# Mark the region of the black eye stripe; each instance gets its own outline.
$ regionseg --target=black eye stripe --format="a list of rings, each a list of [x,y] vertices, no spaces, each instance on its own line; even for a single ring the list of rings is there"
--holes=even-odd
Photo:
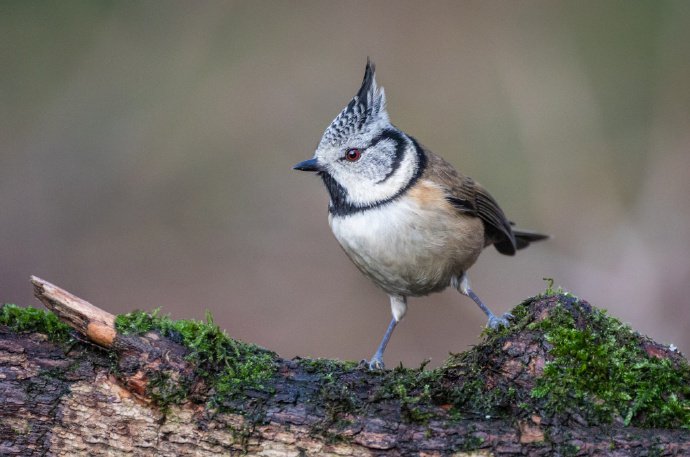
[[[371,147],[386,139],[392,140],[395,144],[395,152],[391,168],[387,174],[380,180],[376,183],[378,184],[382,183],[389,179],[399,168],[403,158],[405,150],[405,141],[401,132],[393,130],[384,130],[370,143],[369,147]]]
[[[372,140],[368,147],[374,146],[383,140],[388,139],[393,140],[396,144],[396,149],[398,144],[404,143],[403,135],[399,132],[391,129],[384,130]]]
[[[345,154],[352,149],[358,149],[362,154],[369,148],[373,147],[383,140],[389,139],[394,141],[396,145],[396,154],[394,168],[397,168],[402,158],[402,152],[404,152],[404,143],[405,143],[403,135],[399,132],[394,130],[383,130],[380,134],[375,137],[367,146],[359,148],[360,147],[348,148],[345,152]],[[344,160],[344,156],[339,159]]]

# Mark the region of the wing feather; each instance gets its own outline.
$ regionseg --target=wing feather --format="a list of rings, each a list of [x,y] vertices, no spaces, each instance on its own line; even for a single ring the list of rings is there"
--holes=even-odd
[[[447,200],[460,212],[478,217],[484,222],[487,244],[494,244],[498,251],[504,254],[513,255],[516,250],[516,241],[509,221],[493,197],[480,185],[471,178],[460,174],[450,164],[440,157],[425,149],[428,165],[423,177],[440,185],[445,191]]]

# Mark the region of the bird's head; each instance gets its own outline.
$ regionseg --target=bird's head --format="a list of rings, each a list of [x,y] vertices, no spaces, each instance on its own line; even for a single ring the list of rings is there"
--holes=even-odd
[[[370,208],[395,197],[411,183],[420,167],[420,158],[413,140],[391,124],[386,108],[386,97],[383,89],[377,86],[375,78],[375,66],[368,59],[362,84],[358,92],[324,132],[313,158],[295,165],[296,170],[317,172],[322,178],[330,194],[330,211],[335,214],[345,214],[355,211]]]

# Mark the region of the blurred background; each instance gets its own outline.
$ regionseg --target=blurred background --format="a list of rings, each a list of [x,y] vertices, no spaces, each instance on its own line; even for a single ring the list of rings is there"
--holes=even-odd
[[[550,233],[554,238],[509,258],[487,249],[471,272],[475,291],[498,313],[545,289],[543,276],[660,341],[690,352],[690,1],[494,1],[438,2],[206,1],[135,2],[75,1],[63,2],[2,1],[0,11],[0,302],[38,305],[27,278],[36,274],[113,313],[160,307],[175,318],[202,318],[207,309],[231,336],[267,347],[288,358],[297,355],[359,360],[371,356],[390,319],[389,299],[358,272],[339,248],[327,225],[327,192],[316,176],[291,170],[292,164],[311,157],[324,129],[358,90],[367,56],[377,63],[377,81],[386,88],[390,116],[394,123],[489,189],[510,217],[522,227]],[[486,319],[473,302],[452,290],[410,301],[408,316],[395,332],[386,355],[387,364],[414,366],[431,357],[433,366],[476,343]]]

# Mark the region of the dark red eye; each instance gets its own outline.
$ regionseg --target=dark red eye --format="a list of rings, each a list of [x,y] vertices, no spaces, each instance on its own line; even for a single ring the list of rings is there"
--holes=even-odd
[[[346,151],[345,157],[347,161],[354,162],[360,159],[361,155],[361,150],[359,149],[354,148]]]

